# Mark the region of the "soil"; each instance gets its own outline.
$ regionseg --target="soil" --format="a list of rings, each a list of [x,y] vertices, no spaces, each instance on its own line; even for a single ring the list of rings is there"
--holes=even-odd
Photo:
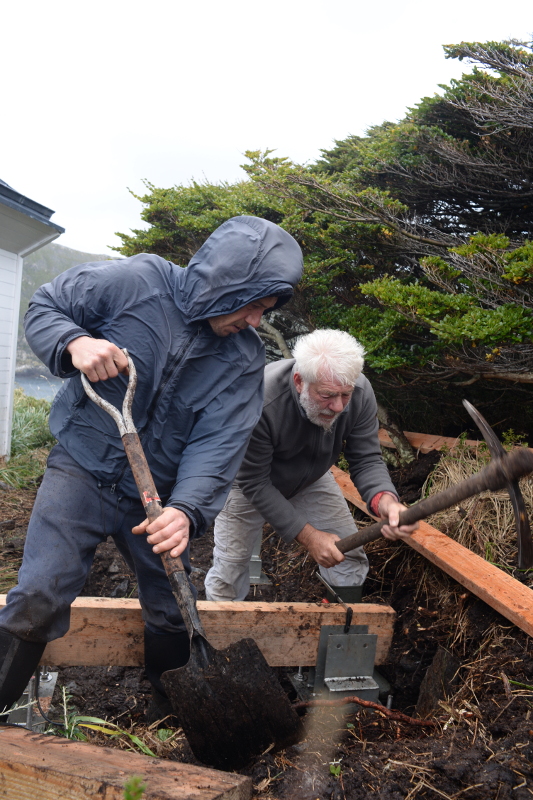
[[[254,796],[272,800],[333,800],[437,798],[464,798],[468,800],[524,800],[533,796],[533,662],[529,637],[400,542],[391,544],[382,539],[368,547],[371,569],[365,587],[365,601],[391,604],[398,616],[388,662],[379,669],[391,684],[392,708],[415,718],[424,715],[435,723],[431,728],[388,717],[372,709],[309,708],[305,713],[306,737],[301,743],[282,752],[263,754],[240,772],[253,778]],[[154,729],[143,722],[151,690],[141,668],[86,668],[59,669],[58,685],[69,690],[71,707],[84,714],[105,718],[141,736],[144,729],[155,742]],[[279,601],[321,601],[325,593],[307,556],[296,546],[287,546],[265,525],[262,569],[272,581],[269,585],[252,588],[248,599]],[[1,578],[15,568],[19,560],[35,489],[0,491],[0,534],[3,547]],[[83,596],[136,597],[135,581],[111,540],[99,546]],[[429,453],[402,470],[391,473],[402,499],[413,503],[439,454]],[[192,578],[203,600],[203,579],[212,559],[212,532],[191,544]],[[170,746],[157,753],[171,759],[196,763],[183,735],[176,733]],[[277,670],[284,686],[296,697],[287,679],[291,670]],[[60,719],[60,696],[57,688],[51,711]],[[369,523],[358,511],[360,525]],[[100,743],[110,746],[108,737]]]

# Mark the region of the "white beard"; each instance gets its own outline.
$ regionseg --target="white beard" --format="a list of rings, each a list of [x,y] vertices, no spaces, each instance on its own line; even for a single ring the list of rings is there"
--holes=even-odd
[[[343,411],[335,413],[321,407],[319,403],[310,398],[308,386],[304,385],[299,395],[300,403],[306,414],[310,422],[320,427],[327,432],[331,432],[333,424]]]

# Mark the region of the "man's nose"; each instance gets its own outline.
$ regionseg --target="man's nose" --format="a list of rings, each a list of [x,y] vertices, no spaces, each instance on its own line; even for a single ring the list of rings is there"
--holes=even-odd
[[[257,309],[251,311],[245,318],[246,322],[254,328],[258,328],[261,323],[262,315],[263,311],[261,309]]]
[[[343,410],[343,405],[341,397],[333,397],[328,404],[328,409],[334,412],[338,413]]]

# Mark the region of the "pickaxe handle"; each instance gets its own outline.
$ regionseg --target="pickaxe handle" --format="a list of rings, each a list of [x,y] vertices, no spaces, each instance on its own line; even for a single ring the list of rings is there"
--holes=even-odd
[[[421,520],[439,511],[449,508],[474,495],[487,490],[495,491],[504,488],[510,481],[517,480],[527,474],[533,472],[533,452],[525,448],[521,448],[507,454],[497,461],[493,461],[475,475],[443,491],[424,499],[408,508],[400,514],[399,525],[409,525]],[[382,527],[387,523],[386,519],[361,530],[354,534],[336,542],[336,546],[342,553],[346,552],[380,538]]]

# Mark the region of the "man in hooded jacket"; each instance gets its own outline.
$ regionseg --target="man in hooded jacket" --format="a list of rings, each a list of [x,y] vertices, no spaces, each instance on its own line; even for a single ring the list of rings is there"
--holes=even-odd
[[[302,254],[296,241],[277,225],[255,217],[241,216],[227,221],[210,236],[184,270],[156,255],[143,254],[116,261],[83,264],[69,270],[34,293],[25,320],[28,343],[55,376],[68,379],[58,394],[50,412],[50,429],[59,442],[52,450],[30,521],[18,585],[9,592],[5,608],[0,611],[0,714],[20,697],[48,642],[64,635],[69,628],[71,604],[84,585],[97,545],[111,535],[136,577],[145,626],[145,669],[156,701],[163,709],[164,695],[160,674],[187,663],[190,643],[158,553],[167,550],[182,557],[189,572],[188,540],[203,534],[222,507],[262,408],[264,349],[256,331],[264,311],[286,303],[302,273]],[[114,420],[86,397],[79,371],[98,384],[99,395],[120,408],[127,383],[127,360],[120,348],[127,348],[137,368],[138,382],[132,412],[165,512],[149,526]]]

